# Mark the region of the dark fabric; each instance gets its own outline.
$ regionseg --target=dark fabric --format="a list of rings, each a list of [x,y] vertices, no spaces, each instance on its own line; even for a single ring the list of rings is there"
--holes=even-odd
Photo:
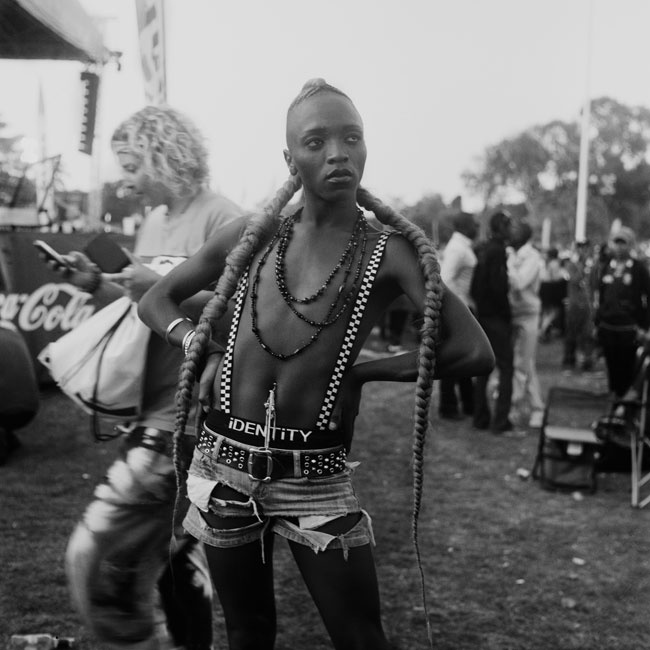
[[[576,352],[579,351],[584,355],[583,364],[590,364],[593,360],[594,345],[595,343],[592,334],[593,324],[591,312],[588,306],[583,306],[579,304],[569,304],[566,313],[566,322],[564,346],[563,366],[572,367],[576,364]]]
[[[439,414],[445,416],[453,416],[458,414],[462,411],[465,415],[472,415],[474,411],[474,383],[472,378],[463,378],[459,379],[447,378],[440,379],[439,404]]]
[[[20,332],[0,326],[0,425],[12,429],[22,427],[29,423],[38,411],[40,399],[38,386],[34,367],[31,356]]]
[[[496,368],[499,374],[498,393],[494,409],[494,414],[491,414],[487,389],[489,375],[475,377],[474,424],[477,428],[485,428],[489,426],[496,431],[500,431],[509,427],[510,423],[508,418],[511,405],[513,373],[513,346],[512,325],[510,321],[502,318],[495,317],[489,318],[479,317],[479,322],[490,342],[496,359]]]
[[[541,281],[539,293],[541,302],[543,308],[554,307],[552,306],[559,307],[564,299],[567,297],[567,280],[556,280],[552,281]]]
[[[242,445],[227,439],[222,439],[220,443],[218,437],[204,430],[199,434],[197,448],[203,453],[232,468],[247,472],[251,478],[264,481],[286,478],[318,478],[342,472],[346,468],[345,461],[346,454],[343,445],[329,449],[310,451],[292,451]]]
[[[191,558],[199,552],[201,542],[187,535],[182,538],[182,547],[171,559],[158,583],[158,587],[170,634],[177,647],[182,647],[186,650],[209,650],[214,642],[210,623],[212,619],[212,600],[206,597],[203,583],[196,580],[196,565]]]
[[[623,397],[633,383],[635,378],[636,364],[636,356],[637,346],[627,344],[609,344],[603,345],[601,341],[601,348],[606,364],[607,369],[609,390],[618,396]]]
[[[476,249],[477,263],[474,269],[470,291],[472,297],[474,301],[478,317],[497,317],[509,321],[511,317],[511,311],[508,297],[509,287],[505,247],[502,241],[491,239]]]
[[[633,325],[646,329],[650,326],[649,300],[650,296],[650,275],[645,264],[635,259],[631,259],[630,264],[621,277],[614,277],[609,266],[605,267],[600,278],[598,289],[599,297],[599,305],[595,319],[597,324],[607,324],[616,326]]]

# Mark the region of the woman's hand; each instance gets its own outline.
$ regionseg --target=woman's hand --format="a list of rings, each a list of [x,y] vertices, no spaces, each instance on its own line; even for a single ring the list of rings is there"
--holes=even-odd
[[[198,401],[203,412],[207,412],[211,410],[216,402],[217,392],[217,382],[218,372],[224,356],[225,350],[213,341],[210,341],[208,348],[204,367],[200,375]]]
[[[68,264],[67,266],[62,266],[53,261],[48,261],[48,266],[55,272],[60,275],[62,280],[69,283],[83,291],[88,291],[92,293],[97,287],[101,273],[99,267],[95,264],[83,253],[79,251],[73,251],[63,256]]]
[[[161,276],[143,263],[127,249],[123,249],[132,262],[118,273],[103,273],[104,279],[113,282],[122,286],[129,297],[135,302],[139,302],[143,295],[159,280]]]

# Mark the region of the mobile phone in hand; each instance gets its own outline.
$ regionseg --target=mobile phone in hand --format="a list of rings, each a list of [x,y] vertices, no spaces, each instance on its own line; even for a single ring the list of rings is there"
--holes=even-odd
[[[73,266],[64,256],[42,240],[34,240],[33,244],[38,250],[42,258],[49,262],[53,262],[61,268],[63,269],[74,270]]]
[[[120,245],[106,233],[100,233],[89,242],[84,249],[86,255],[93,262],[105,273],[117,273],[132,262]]]

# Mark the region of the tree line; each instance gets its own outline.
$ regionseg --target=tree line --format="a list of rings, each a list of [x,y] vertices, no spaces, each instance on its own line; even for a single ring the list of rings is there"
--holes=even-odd
[[[552,241],[565,247],[574,239],[580,143],[580,125],[578,121],[553,120],[545,124],[533,126],[487,147],[473,166],[461,175],[467,190],[481,199],[486,214],[500,207],[508,207],[515,215],[527,217],[539,237],[545,218],[550,220]],[[628,106],[610,97],[601,97],[591,101],[589,136],[589,162],[586,235],[593,242],[605,240],[614,219],[630,226],[642,240],[650,237],[650,108]],[[451,217],[462,207],[459,197],[447,205],[440,194],[430,193],[411,205],[401,203],[396,207],[433,237],[436,242],[445,243],[453,231]],[[0,139],[0,202],[5,204],[12,196],[20,204],[35,200],[33,183],[25,182],[16,197],[15,190],[20,171],[19,154],[20,136]],[[102,187],[102,213],[109,212],[119,218],[140,208],[132,200],[119,199],[116,192],[119,183],[109,182]],[[0,121],[0,131],[7,125]]]

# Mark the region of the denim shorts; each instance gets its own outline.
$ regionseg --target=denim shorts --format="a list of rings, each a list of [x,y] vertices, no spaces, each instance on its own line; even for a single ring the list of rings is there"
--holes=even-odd
[[[217,462],[216,458],[205,454],[197,448],[194,452],[188,480],[188,494],[191,504],[183,524],[189,533],[209,546],[224,548],[239,546],[258,540],[262,541],[267,532],[272,532],[292,541],[308,546],[317,552],[327,549],[340,548],[347,557],[347,549],[374,542],[370,517],[361,508],[353,487],[351,477],[357,463],[346,463],[346,469],[333,475],[321,478],[284,478],[263,482],[250,478],[247,471]],[[211,527],[202,515],[199,506],[204,510],[223,518],[249,516],[257,520],[246,527],[224,529]],[[362,518],[347,532],[340,535],[332,535],[316,529],[327,521],[358,512]],[[241,495],[244,500],[225,500],[210,495],[209,499],[199,497],[201,491],[213,486],[208,481],[230,487]]]

